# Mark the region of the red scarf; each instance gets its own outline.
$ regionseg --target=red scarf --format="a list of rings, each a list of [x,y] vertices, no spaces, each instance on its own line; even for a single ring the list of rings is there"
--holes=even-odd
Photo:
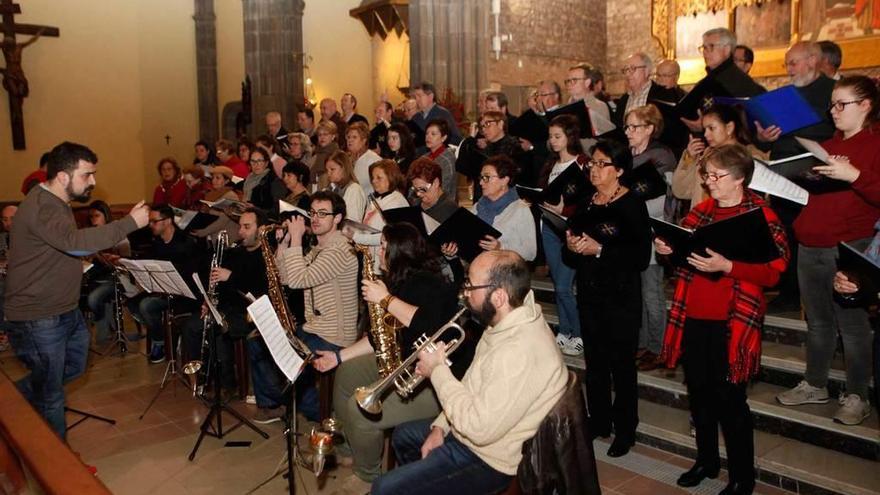
[[[762,287],[742,280],[734,280],[732,299],[729,303],[729,314],[728,319],[730,332],[728,346],[729,381],[733,383],[746,382],[758,373],[760,367],[761,345],[761,332],[766,309]],[[682,353],[681,346],[687,312],[687,292],[694,275],[691,269],[676,268],[675,275],[677,279],[660,359],[670,368],[674,368]],[[790,254],[784,230],[779,220],[760,197],[751,191],[746,190],[738,212],[744,212],[757,207],[762,208],[774,241],[781,256],[767,264],[772,268],[782,273],[788,264]],[[710,198],[698,204],[681,223],[684,228],[695,228],[708,224],[713,221],[717,204],[715,200]]]
[[[432,160],[436,160],[447,148],[448,147],[444,144],[443,144],[434,151],[429,152],[428,156]]]

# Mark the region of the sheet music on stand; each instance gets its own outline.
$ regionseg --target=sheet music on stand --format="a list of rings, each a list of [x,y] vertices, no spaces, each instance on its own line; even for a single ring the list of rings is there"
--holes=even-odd
[[[268,296],[264,295],[248,306],[247,310],[262,336],[274,360],[289,381],[293,383],[301,372],[305,362],[293,348]]]
[[[145,291],[153,293],[163,293],[190,298],[196,300],[195,296],[171,262],[160,260],[142,260],[120,259],[119,263],[129,270],[135,280]]]
[[[208,308],[215,322],[219,323],[224,321],[218,310],[214,304],[213,304],[208,296],[206,291],[198,276],[195,272],[192,277],[200,293],[202,294],[204,302]]]

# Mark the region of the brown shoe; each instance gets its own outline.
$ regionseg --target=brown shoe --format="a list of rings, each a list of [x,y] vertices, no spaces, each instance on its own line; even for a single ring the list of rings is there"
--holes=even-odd
[[[649,349],[643,348],[639,348],[641,349],[638,349],[635,355],[636,361],[641,361],[643,357],[646,353],[650,353]]]
[[[640,371],[652,371],[658,367],[658,356],[650,351],[646,351],[638,362],[637,366]]]

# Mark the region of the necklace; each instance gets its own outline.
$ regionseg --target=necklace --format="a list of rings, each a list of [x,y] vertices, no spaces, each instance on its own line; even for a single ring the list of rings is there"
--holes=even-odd
[[[621,192],[622,185],[618,185],[617,189],[616,189],[612,195],[608,197],[608,199],[605,203],[597,204],[596,201],[601,193],[597,190],[593,195],[590,202],[590,207],[595,206],[606,206],[612,202],[617,196]]]

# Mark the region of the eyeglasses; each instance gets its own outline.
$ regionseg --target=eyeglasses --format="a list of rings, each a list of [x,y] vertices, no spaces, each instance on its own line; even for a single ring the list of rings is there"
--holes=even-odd
[[[856,99],[858,100],[844,101],[840,101],[832,102],[829,106],[829,111],[836,110],[834,111],[840,112],[844,110],[846,106],[852,104],[856,104],[861,102],[865,99]]]
[[[643,128],[651,126],[653,124],[628,124],[624,126],[623,127],[624,131],[627,132],[633,131],[640,128]]]
[[[465,279],[460,290],[464,293],[486,288],[494,287],[494,284],[490,284],[474,285],[471,283],[469,279]]]
[[[587,163],[587,167],[591,168],[596,167],[600,169],[602,169],[606,167],[613,166],[613,163],[611,162],[599,160],[592,159]]]
[[[480,175],[478,179],[482,182],[490,182],[493,178],[497,178],[501,176],[497,175]]]
[[[428,192],[432,187],[434,183],[429,183],[427,186],[421,187],[412,186],[411,189],[415,194],[424,194]]]
[[[717,182],[721,179],[731,174],[729,173],[722,174],[707,172],[704,170],[700,170],[699,175],[704,182]]]
[[[698,50],[701,54],[707,52],[711,52],[715,50],[715,48],[722,46],[721,44],[713,43],[709,43],[702,45],[698,46]]]
[[[480,124],[480,127],[484,129],[489,127],[501,121],[496,119],[494,120],[488,120]]]
[[[638,66],[628,66],[624,67],[621,71],[624,75],[627,75],[639,69],[645,69],[646,67],[645,65],[642,65]]]
[[[316,217],[321,219],[334,215],[334,214],[335,213],[322,210],[316,210],[310,209],[308,212],[311,218],[312,217]]]
[[[248,162],[252,165],[263,163],[267,162],[266,161],[265,159],[252,159]]]
[[[563,80],[566,85],[573,84],[578,81],[583,81],[588,79],[585,77],[581,77],[579,78],[568,78]]]

